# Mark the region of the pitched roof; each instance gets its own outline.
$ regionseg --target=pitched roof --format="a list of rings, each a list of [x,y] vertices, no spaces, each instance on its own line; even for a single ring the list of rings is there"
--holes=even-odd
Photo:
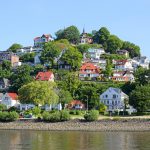
[[[85,71],[87,70],[91,70],[90,73],[91,74],[98,74],[99,73],[99,69],[96,65],[95,67],[94,64],[90,63],[85,63],[81,66],[80,70],[80,74],[85,74],[89,73]]]
[[[125,65],[126,62],[128,62],[128,60],[116,60],[116,65]]]
[[[17,100],[18,95],[15,93],[7,93],[9,97],[11,97],[12,100]]]
[[[46,72],[39,72],[36,77],[36,80],[47,81],[52,78],[52,76],[53,72],[48,71]]]
[[[72,100],[70,103],[70,104],[75,105],[83,105],[83,103],[81,101],[77,100]]]

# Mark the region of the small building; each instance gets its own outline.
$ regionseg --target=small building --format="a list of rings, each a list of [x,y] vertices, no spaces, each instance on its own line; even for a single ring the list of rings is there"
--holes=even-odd
[[[86,77],[92,79],[96,79],[98,76],[99,78],[100,70],[97,66],[93,66],[95,65],[91,63],[84,63],[81,67],[79,73],[79,78],[82,80],[86,78]]]
[[[38,37],[34,38],[34,47],[41,47],[44,45],[42,44],[50,41],[53,41],[54,40],[50,34],[44,34],[40,37]]]
[[[116,110],[123,110],[125,107],[125,100],[128,100],[129,99],[128,95],[127,95],[123,92],[120,90],[122,89],[116,88],[111,87],[109,88],[104,92],[100,95],[100,102],[106,105],[107,106],[107,110],[110,111],[114,112]]]
[[[127,59],[129,56],[129,52],[126,50],[117,50],[116,52],[117,54],[125,56]]]
[[[124,71],[129,70],[133,70],[132,64],[131,61],[126,59],[127,60],[116,60],[115,63],[115,70],[119,70]]]
[[[123,82],[134,82],[135,80],[133,73],[129,71],[115,71],[113,74],[112,80],[114,81]]]
[[[40,59],[41,53],[37,53],[34,57],[34,64],[36,65],[37,64],[41,64],[41,60]]]
[[[5,93],[2,98],[2,102],[1,103],[7,106],[7,109],[13,106],[18,107],[19,103],[20,104],[18,99],[18,95],[15,93]]]
[[[1,63],[5,60],[7,60],[11,62],[11,66],[13,67],[17,64],[19,63],[19,56],[18,56],[15,54],[11,52],[3,51],[5,52],[0,52],[0,63]]]
[[[105,54],[105,50],[101,48],[89,48],[88,51],[88,53],[87,53],[91,59],[100,59],[100,56],[103,54]]]
[[[3,93],[0,93],[0,105],[2,102]]]
[[[38,72],[38,74],[36,76],[36,80],[43,81],[54,81],[54,76],[53,72],[49,71],[45,71],[47,72]]]
[[[81,110],[85,109],[85,103],[84,105],[81,101],[77,100],[72,100],[67,106],[68,109],[74,109]]]
[[[9,80],[5,78],[0,78],[0,90],[7,90],[9,88],[10,84]]]
[[[67,62],[60,59],[59,61],[58,59],[57,66],[58,64],[58,69],[62,69],[69,70],[72,68],[71,65],[70,66]]]
[[[83,28],[83,31],[81,35],[80,36],[80,43],[83,44],[89,44],[93,43],[93,41],[92,37],[88,35],[88,32],[87,34]]]

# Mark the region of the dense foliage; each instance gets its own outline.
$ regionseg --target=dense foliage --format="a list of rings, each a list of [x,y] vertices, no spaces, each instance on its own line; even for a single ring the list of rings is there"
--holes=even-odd
[[[91,110],[85,114],[84,117],[86,121],[94,121],[98,120],[99,114],[100,113],[96,110]]]

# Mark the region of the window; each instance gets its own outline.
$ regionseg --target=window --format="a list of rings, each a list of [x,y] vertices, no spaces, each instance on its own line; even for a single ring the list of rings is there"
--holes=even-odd
[[[113,96],[114,100],[116,97],[115,93]]]
[[[105,95],[106,99],[108,96],[109,95]]]
[[[109,104],[109,101],[107,99],[107,104]]]

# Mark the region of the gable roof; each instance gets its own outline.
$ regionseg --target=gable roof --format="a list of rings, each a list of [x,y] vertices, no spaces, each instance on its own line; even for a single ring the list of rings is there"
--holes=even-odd
[[[79,100],[72,100],[70,103],[70,104],[75,105],[83,105],[83,103]]]
[[[9,97],[11,97],[12,100],[17,100],[18,95],[15,93],[7,93]]]
[[[129,60],[116,60],[116,65],[125,65],[128,61]]]
[[[39,72],[36,76],[36,80],[45,81],[47,81],[52,78],[53,72],[49,71],[45,72]]]

